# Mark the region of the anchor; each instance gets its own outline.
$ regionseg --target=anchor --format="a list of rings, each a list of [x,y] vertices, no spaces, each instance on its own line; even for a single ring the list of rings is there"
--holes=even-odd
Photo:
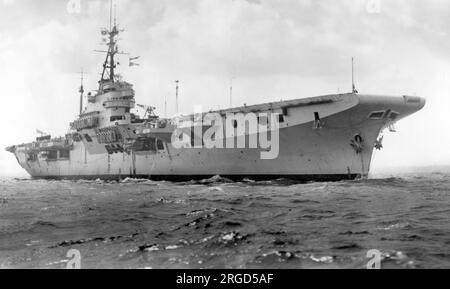
[[[362,137],[360,136],[362,135],[357,134],[351,142],[350,144],[353,148],[357,154],[363,153],[362,152],[364,148],[364,142]]]
[[[382,136],[382,137],[377,140],[376,139],[375,145],[374,147],[378,150],[382,150],[383,146],[383,142],[384,136]]]

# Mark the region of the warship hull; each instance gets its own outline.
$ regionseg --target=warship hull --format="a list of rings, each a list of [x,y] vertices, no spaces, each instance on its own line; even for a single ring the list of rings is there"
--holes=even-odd
[[[220,176],[234,180],[248,179],[259,180],[285,178],[303,181],[336,181],[368,176],[374,150],[379,141],[380,133],[391,124],[416,112],[424,107],[425,102],[422,98],[405,96],[401,97],[362,95],[351,93],[245,107],[219,112],[223,114],[274,111],[283,115],[283,122],[279,124],[279,147],[277,157],[270,159],[261,159],[261,149],[233,148],[216,148],[212,149],[187,147],[177,148],[168,141],[153,150],[132,150],[111,152],[97,139],[93,130],[83,130],[82,135],[90,135],[90,141],[84,138],[72,143],[68,154],[59,159],[59,153],[53,160],[29,157],[29,152],[24,145],[7,149],[14,153],[19,163],[34,179],[90,179],[117,180],[129,177],[157,180],[182,181]],[[122,129],[137,131],[141,125],[124,124]],[[355,138],[360,145],[355,148]],[[253,132],[249,132],[245,137],[250,137]]]

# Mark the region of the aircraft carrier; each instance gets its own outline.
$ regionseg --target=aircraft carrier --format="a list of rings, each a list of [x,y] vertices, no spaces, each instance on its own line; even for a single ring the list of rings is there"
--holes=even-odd
[[[84,86],[80,86],[80,110],[78,119],[70,124],[70,132],[63,137],[53,138],[49,135],[42,135],[33,142],[9,147],[6,150],[14,154],[18,162],[34,179],[94,179],[115,180],[129,177],[162,180],[182,181],[220,176],[234,180],[251,179],[255,180],[285,178],[306,181],[335,181],[368,176],[374,150],[383,148],[381,132],[386,129],[392,129],[396,122],[422,109],[426,103],[423,98],[412,96],[386,96],[359,94],[354,87],[352,93],[331,95],[233,108],[163,119],[155,114],[156,108],[136,104],[133,86],[116,73],[118,48],[117,37],[121,31],[116,24],[102,31],[103,37],[107,37],[107,50],[99,86],[95,92],[84,95]],[[143,118],[134,111],[137,107],[146,109],[146,114]],[[208,145],[205,136],[212,129],[208,136],[214,145]],[[204,121],[212,115],[215,121]]]

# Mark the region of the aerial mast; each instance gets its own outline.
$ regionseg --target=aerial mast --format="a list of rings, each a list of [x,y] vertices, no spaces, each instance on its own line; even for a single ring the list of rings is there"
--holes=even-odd
[[[113,0],[110,0],[110,31],[112,31],[112,22],[113,6]]]
[[[113,19],[113,11],[115,4],[113,7],[113,0],[110,0],[110,26],[109,30],[104,28],[101,35],[109,37],[104,41],[108,41],[107,42],[108,49],[106,58],[103,67],[101,82],[109,81],[114,82],[115,74],[114,70],[116,66],[114,58],[118,51],[116,37],[119,33],[117,27],[115,15]],[[107,77],[106,74],[110,74]]]
[[[167,96],[165,96],[164,110],[165,118],[167,118]]]
[[[233,106],[233,82],[234,78],[231,78],[230,83],[230,108],[234,107]]]
[[[81,77],[80,76],[81,83],[79,91],[80,95],[80,103],[79,114],[82,115],[83,110],[83,106],[84,90],[84,84],[83,86],[84,78],[84,73],[83,68],[80,73]]]
[[[358,90],[356,88],[354,78],[354,59],[352,56],[352,93],[353,93],[357,94],[358,92]]]
[[[180,81],[178,80],[175,81],[176,85],[176,114],[180,113],[179,112],[179,85]]]
[[[110,37],[109,43],[110,59],[110,63],[109,70],[110,68],[110,73],[109,77],[111,82],[114,82],[114,70],[115,66],[114,57],[117,51],[115,37],[118,33],[117,34],[116,24],[113,25],[112,15],[113,11],[113,1],[111,0],[110,15]]]

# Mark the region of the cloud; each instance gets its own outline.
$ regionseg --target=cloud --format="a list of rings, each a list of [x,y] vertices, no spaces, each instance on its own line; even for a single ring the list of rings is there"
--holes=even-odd
[[[15,0],[2,0],[3,5],[8,6],[10,6],[14,4],[15,2]]]

